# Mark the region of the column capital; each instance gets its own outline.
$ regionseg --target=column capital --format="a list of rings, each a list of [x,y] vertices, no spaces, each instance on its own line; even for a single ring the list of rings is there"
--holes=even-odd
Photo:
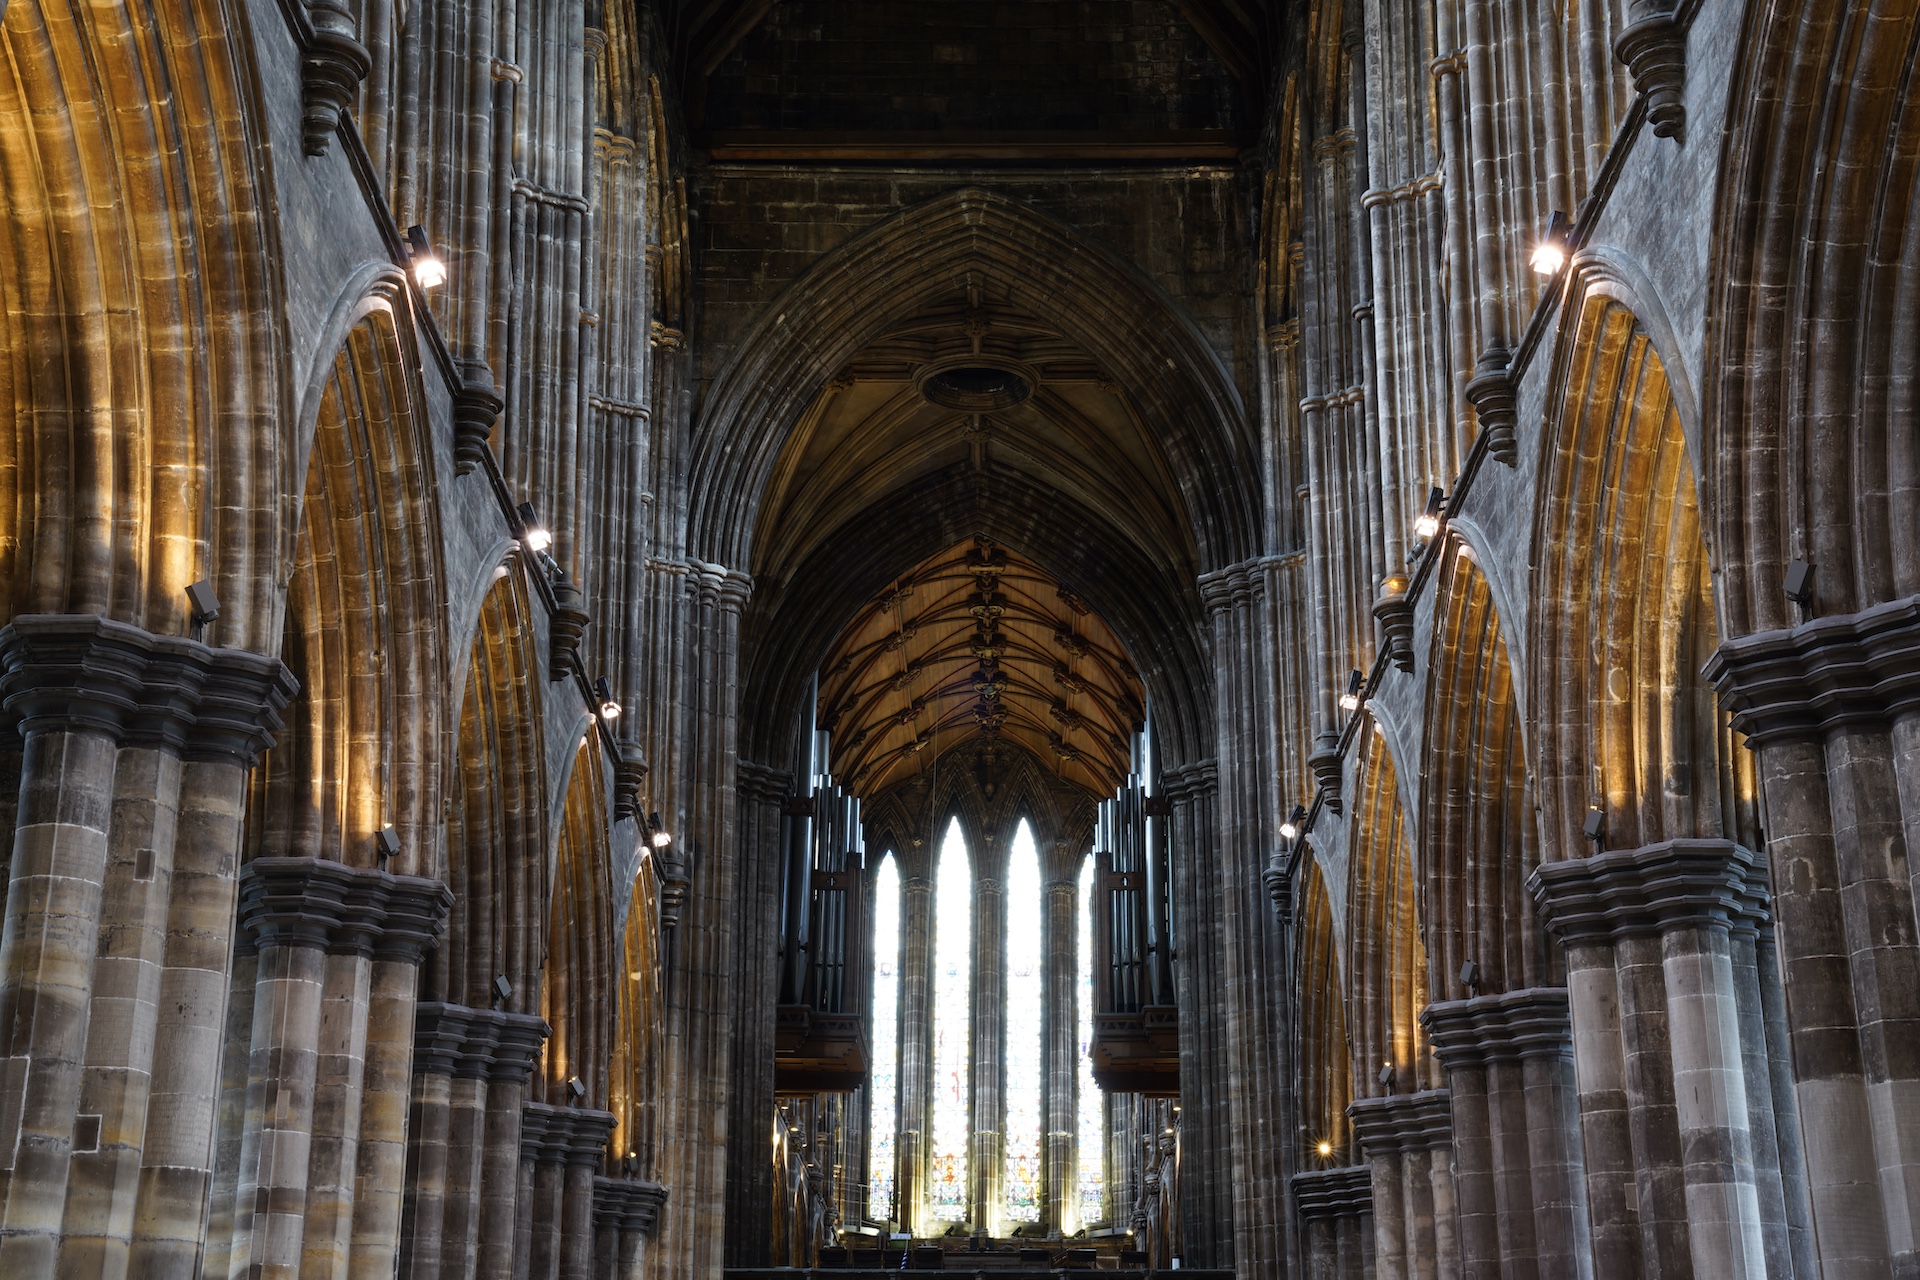
[[[605,1111],[561,1107],[529,1102],[522,1109],[521,1156],[538,1164],[563,1164],[593,1167],[601,1163],[606,1145],[616,1124],[616,1117]]]
[[[765,804],[776,804],[785,800],[792,786],[792,775],[787,771],[740,758],[737,764],[736,792],[743,799]]]
[[[667,1188],[649,1181],[596,1177],[593,1204],[593,1218],[596,1229],[613,1229],[636,1232],[649,1239],[656,1233],[659,1213],[669,1196]]]
[[[1297,1211],[1303,1219],[1340,1219],[1360,1216],[1372,1212],[1372,1177],[1370,1165],[1353,1165],[1299,1173],[1292,1178],[1290,1184]]]
[[[1197,762],[1164,770],[1161,777],[1161,793],[1176,805],[1216,794],[1218,787],[1218,770],[1216,760],[1209,758]]]
[[[217,649],[187,638],[162,636],[97,615],[27,615],[16,618],[0,632],[0,697],[24,736],[50,729],[76,728],[105,734],[121,744],[154,746],[194,760],[229,760],[249,769],[283,726],[280,713],[298,690],[298,683],[280,660],[238,649]]]
[[[511,1083],[522,1082],[529,1076],[552,1029],[537,1015],[480,1009],[442,1002],[422,1002],[415,1007],[414,1072]]]
[[[1815,739],[1848,724],[1885,725],[1899,715],[1920,709],[1920,595],[1850,614],[1817,618],[1791,629],[1758,633],[1722,643],[1703,670],[1731,715],[1733,728],[1747,736],[1749,746],[1759,747],[1778,740]]]
[[[1490,1062],[1510,1062],[1533,1058],[1565,1058],[1571,1056],[1571,1027],[1568,995],[1565,987],[1533,988],[1430,1004],[1419,1014],[1439,1061],[1449,1070],[1483,1066]]]
[[[1196,580],[1203,604],[1209,615],[1216,615],[1232,609],[1242,608],[1265,595],[1264,558],[1254,558],[1202,574]]]
[[[262,857],[247,864],[240,873],[238,917],[254,948],[301,946],[323,949],[332,954],[354,954],[417,963],[422,955],[438,945],[452,902],[451,890],[440,881],[351,866],[325,859]]]
[[[1362,1154],[1369,1158],[1394,1152],[1423,1151],[1450,1144],[1452,1136],[1450,1092],[1444,1088],[1409,1094],[1397,1094],[1354,1100],[1347,1109]]]
[[[1565,944],[1611,941],[1624,935],[1654,933],[1682,925],[1746,923],[1766,919],[1767,883],[1765,870],[1754,853],[1728,840],[1678,839],[1628,850],[1606,852],[1589,858],[1542,863],[1529,879],[1529,888],[1545,926]]]

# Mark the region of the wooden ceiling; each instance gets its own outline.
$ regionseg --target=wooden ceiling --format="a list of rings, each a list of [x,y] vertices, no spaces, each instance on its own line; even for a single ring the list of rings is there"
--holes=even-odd
[[[942,753],[975,741],[1011,740],[1051,766],[1060,777],[1098,798],[1112,793],[1130,770],[1130,739],[1145,717],[1142,683],[1112,630],[1072,591],[1026,559],[981,538],[929,558],[864,606],[843,632],[822,667],[817,722],[831,733],[833,773],[853,793],[876,797],[927,771]]]

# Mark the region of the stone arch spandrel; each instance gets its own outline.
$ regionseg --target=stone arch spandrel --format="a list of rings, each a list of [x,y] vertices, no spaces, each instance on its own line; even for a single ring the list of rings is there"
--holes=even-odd
[[[1301,874],[1295,918],[1295,959],[1299,1084],[1298,1113],[1303,1130],[1298,1148],[1303,1169],[1353,1163],[1358,1154],[1349,1151],[1350,1125],[1346,1111],[1353,1098],[1351,1056],[1339,941],[1334,932],[1334,911],[1317,858],[1309,857]],[[1318,1155],[1318,1144],[1326,1142],[1328,1154]]]
[[[945,290],[970,273],[994,285],[1029,313],[1046,316],[1121,383],[1158,439],[1175,475],[1204,569],[1246,559],[1259,545],[1255,448],[1238,391],[1215,352],[1190,319],[1137,271],[1063,225],[1002,195],[966,187],[890,218],[837,248],[771,304],[709,389],[694,432],[689,540],[700,555],[728,564],[749,564],[756,512],[783,443],[818,391],[861,347],[914,312],[931,290]]]
[[[553,851],[554,872],[547,901],[544,961],[540,985],[542,1014],[552,1029],[541,1068],[529,1083],[529,1100],[567,1106],[567,1081],[577,1076],[588,1090],[580,1106],[605,1109],[608,1101],[616,1023],[614,1004],[604,997],[615,988],[614,904],[605,787],[596,743],[580,746],[565,793],[563,821]]]
[[[1720,558],[1723,632],[1729,639],[1794,624],[1798,614],[1780,588],[1787,562],[1796,557],[1816,564],[1816,614],[1847,613],[1920,593],[1920,455],[1914,425],[1920,413],[1920,248],[1915,205],[1920,196],[1920,88],[1913,75],[1920,19],[1910,5],[1833,5],[1813,0],[1749,5],[1733,76],[1713,250],[1707,346],[1722,376],[1708,380],[1705,408],[1709,440],[1702,486],[1714,495],[1715,549]]]
[[[163,634],[184,634],[188,623],[187,584],[210,578],[224,607],[207,634],[213,644],[272,652],[278,599],[270,525],[256,514],[286,488],[282,425],[290,413],[272,219],[266,204],[268,150],[259,144],[248,30],[211,5],[66,7],[21,1],[5,8],[0,103],[0,345],[0,399],[13,426],[0,440],[0,585],[7,613],[101,614]]]
[[[368,867],[374,863],[372,836],[392,824],[403,846],[396,871],[435,868],[453,752],[447,720],[446,608],[438,507],[431,490],[428,426],[402,316],[391,303],[395,281],[377,283],[345,334],[313,401],[314,424],[297,529],[286,565],[282,658],[303,684],[287,715],[287,731],[254,772],[249,846],[257,853],[333,858]]]

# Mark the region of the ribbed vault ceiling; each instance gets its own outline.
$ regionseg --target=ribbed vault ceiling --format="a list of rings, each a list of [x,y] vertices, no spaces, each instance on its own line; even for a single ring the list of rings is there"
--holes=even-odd
[[[974,740],[1010,739],[1053,767],[1062,778],[1100,797],[1112,792],[1129,768],[1129,737],[1145,712],[1140,681],[1114,633],[1077,595],[1029,561],[982,538],[937,555],[907,573],[860,611],[835,644],[821,671],[819,724],[832,732],[834,774],[855,793],[877,797],[929,768],[941,753]]]

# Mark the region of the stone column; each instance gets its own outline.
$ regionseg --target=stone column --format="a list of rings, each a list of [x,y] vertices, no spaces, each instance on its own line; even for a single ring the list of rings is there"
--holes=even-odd
[[[972,1218],[978,1231],[1003,1235],[1002,1174],[1004,1094],[1005,994],[1004,962],[1006,953],[1004,891],[1002,882],[989,878],[975,878],[974,948],[973,1137],[970,1161],[974,1185],[975,1210]]]
[[[527,1103],[523,1109],[521,1140],[522,1189],[531,1177],[535,1198],[520,1208],[523,1222],[532,1214],[531,1247],[516,1265],[516,1275],[524,1280],[591,1280],[594,1262],[595,1171],[600,1165],[617,1119],[609,1112]]]
[[[212,1115],[166,1097],[178,1066],[216,1075],[227,955],[225,940],[239,836],[239,790],[252,763],[270,744],[295,683],[277,660],[147,632],[100,617],[24,616],[0,632],[0,692],[22,735],[21,776],[0,955],[0,1270],[9,1275],[125,1275],[141,1209],[142,1167],[187,1137],[186,1177],[170,1179],[162,1229],[181,1241],[183,1265],[198,1261]],[[218,996],[209,1006],[168,1000],[168,973],[181,916],[205,921],[217,943]]]
[[[1188,1267],[1230,1264],[1233,1233],[1231,1123],[1227,1015],[1221,911],[1225,893],[1214,831],[1217,773],[1211,760],[1165,773],[1161,790],[1172,806],[1170,844],[1174,894],[1175,983],[1180,1017],[1179,1040],[1183,1160],[1180,1237],[1174,1245]]]
[[[1638,849],[1540,865],[1529,883],[1546,925],[1568,946],[1569,987],[1582,1106],[1600,1104],[1587,1153],[1604,1169],[1617,1161],[1618,1136],[1610,1136],[1614,1072],[1623,1083],[1639,1224],[1640,1266],[1648,1275],[1766,1276],[1767,1270],[1730,934],[1732,921],[1762,915],[1766,880],[1749,852],[1725,840],[1674,840]],[[1612,1207],[1594,1195],[1595,1237],[1618,1247],[1621,1223],[1600,1213]],[[1764,1040],[1764,1026],[1751,1026],[1747,1033]],[[1608,1040],[1617,1033],[1618,1059]]]
[[[909,1231],[917,1229],[923,1219],[930,1073],[931,1020],[929,1006],[932,957],[932,881],[923,874],[903,877],[902,909],[901,1025],[899,1043],[897,1160],[895,1218]]]
[[[1567,990],[1563,988],[1536,988],[1429,1005],[1420,1016],[1439,1060],[1448,1073],[1462,1271],[1477,1280],[1546,1280],[1547,1276],[1593,1280],[1595,1271],[1584,1183]]]
[[[767,1266],[771,1238],[760,1227],[772,1194],[772,1168],[766,1140],[775,1110],[775,1032],[778,989],[781,863],[783,853],[784,803],[793,787],[792,774],[748,761],[740,761],[738,779],[740,859],[745,872],[737,913],[730,1100],[737,1112],[728,1129],[727,1217],[737,1228],[727,1232],[726,1259],[728,1267]]]
[[[419,1005],[414,1020],[412,1100],[398,1275],[408,1280],[476,1280],[504,1252],[509,1273],[518,1187],[519,1125],[525,1085],[550,1029],[539,1016],[432,1002]],[[496,1133],[488,1120],[497,1109],[509,1122]]]
[[[1290,1192],[1299,1226],[1299,1273],[1313,1280],[1362,1280],[1371,1274],[1364,1240],[1373,1238],[1373,1175],[1370,1166],[1358,1164],[1296,1174],[1290,1181]]]
[[[668,1196],[664,1186],[634,1178],[615,1179],[602,1177],[594,1179],[593,1210],[595,1244],[593,1280],[629,1280],[638,1275],[644,1243],[657,1231],[659,1211]]]
[[[1417,1277],[1421,1280],[1455,1280],[1462,1275],[1456,1221],[1450,1098],[1446,1089],[1357,1100],[1349,1108],[1356,1139],[1372,1170],[1377,1275],[1383,1280]]]
[[[441,882],[308,858],[258,858],[241,872],[239,920],[257,957],[245,1129],[242,1133],[229,1265],[233,1271],[266,1277],[345,1276],[350,1258],[375,962],[416,970],[423,950],[437,944],[452,898]],[[395,1036],[391,993],[383,997],[380,1075],[392,1074],[384,1044]],[[394,1212],[389,1235],[371,1249],[391,1272],[399,1224]],[[395,1142],[386,1105],[376,1101],[377,1147]],[[402,1189],[363,1182],[370,1208]],[[406,1051],[411,1054],[410,982],[405,1000]],[[383,1150],[379,1164],[390,1177],[404,1172]]]
[[[1077,1028],[1074,1020],[1076,969],[1075,965],[1077,880],[1049,880],[1045,885],[1043,1019],[1046,1071],[1045,1102],[1045,1182],[1046,1208],[1042,1219],[1054,1234],[1070,1227],[1076,1176],[1075,1143],[1077,1131],[1075,1103],[1078,1075]]]
[[[1920,981],[1920,862],[1911,846],[1920,838],[1920,596],[1725,642],[1705,668],[1748,746],[1758,751],[1792,1064],[1794,1107],[1801,1123],[1813,1250],[1827,1277],[1905,1275],[1920,1269]],[[1798,1191],[1792,1144],[1783,1144],[1783,1190]],[[1790,1220],[1799,1210],[1796,1193],[1786,1200]],[[1789,1245],[1806,1237],[1789,1226]]]

